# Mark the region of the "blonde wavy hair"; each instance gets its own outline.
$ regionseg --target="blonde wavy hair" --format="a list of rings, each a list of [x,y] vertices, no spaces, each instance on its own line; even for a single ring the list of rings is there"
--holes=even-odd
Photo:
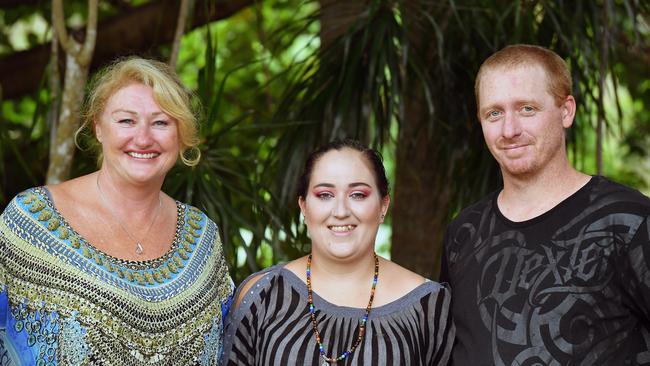
[[[134,83],[140,83],[152,88],[155,102],[159,105],[163,112],[177,121],[180,148],[179,157],[186,166],[194,166],[198,164],[200,157],[197,115],[192,112],[192,99],[193,95],[182,83],[174,71],[166,64],[158,61],[134,57],[119,59],[99,72],[95,78],[85,104],[85,111],[83,115],[83,122],[76,134],[76,138],[82,130],[88,129],[96,140],[94,125],[97,122],[107,103],[109,98],[122,88]],[[102,159],[100,151],[98,159],[100,163]]]

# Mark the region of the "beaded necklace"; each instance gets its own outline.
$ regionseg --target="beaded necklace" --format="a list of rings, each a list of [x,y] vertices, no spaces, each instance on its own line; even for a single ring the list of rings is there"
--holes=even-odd
[[[377,284],[378,280],[379,263],[378,256],[373,252],[374,259],[375,263],[374,274],[368,305],[367,305],[365,314],[361,319],[358,326],[358,336],[352,347],[337,357],[327,357],[325,354],[325,348],[321,341],[320,332],[318,331],[317,322],[315,314],[315,307],[313,303],[313,299],[311,281],[311,272],[312,254],[309,255],[307,260],[306,277],[308,296],[308,304],[312,326],[321,357],[324,359],[323,365],[326,366],[331,363],[335,363],[344,360],[352,354],[361,342],[365,334],[366,324],[371,310]]]

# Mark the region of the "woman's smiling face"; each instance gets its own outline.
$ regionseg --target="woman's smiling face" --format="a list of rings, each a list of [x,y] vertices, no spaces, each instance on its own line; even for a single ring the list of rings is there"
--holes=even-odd
[[[161,109],[155,101],[151,87],[138,83],[134,83],[120,89],[109,98],[106,106],[95,126],[98,140],[102,143],[103,158],[102,169],[109,171],[112,176],[136,185],[154,182],[161,184],[165,175],[174,165],[178,157],[180,148],[178,135],[177,122],[165,113]]]
[[[374,250],[374,245],[377,232],[389,205],[389,196],[382,197],[370,164],[361,152],[348,148],[337,150],[331,150],[322,155],[316,162],[312,170],[306,197],[299,198],[299,204],[312,241],[312,250],[334,258],[345,260],[370,253]]]

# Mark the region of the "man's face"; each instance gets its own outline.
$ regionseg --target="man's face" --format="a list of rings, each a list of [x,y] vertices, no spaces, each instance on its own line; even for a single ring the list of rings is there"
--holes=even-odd
[[[523,178],[536,175],[547,168],[557,167],[557,163],[567,160],[564,144],[564,130],[572,124],[575,111],[575,100],[569,95],[559,107],[553,97],[549,92],[546,74],[539,65],[508,68],[497,67],[486,72],[482,77],[479,87],[479,117],[487,146],[501,167],[504,178],[511,177]]]

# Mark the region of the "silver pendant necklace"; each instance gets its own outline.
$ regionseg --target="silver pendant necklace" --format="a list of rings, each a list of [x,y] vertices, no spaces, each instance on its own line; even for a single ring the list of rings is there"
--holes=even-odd
[[[102,190],[99,183],[99,172],[97,175],[96,183],[99,195],[105,207],[106,207],[113,218],[119,225],[121,228],[135,244],[135,254],[140,255],[144,252],[144,248],[141,243],[142,241],[135,238],[126,228],[122,221],[114,212],[108,204],[105,198]],[[160,194],[158,196],[159,200],[159,204],[152,220],[146,232],[145,233],[145,237],[147,237],[149,233],[161,210],[162,202]]]

